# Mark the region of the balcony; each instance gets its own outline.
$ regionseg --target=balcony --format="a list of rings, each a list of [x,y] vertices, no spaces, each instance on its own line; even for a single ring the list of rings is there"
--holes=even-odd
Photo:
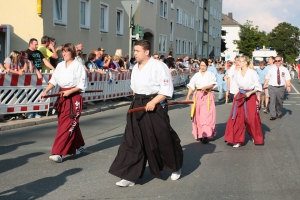
[[[207,10],[204,10],[204,20],[208,20],[208,17],[209,15]]]
[[[203,42],[208,42],[208,34],[207,33],[203,33]]]

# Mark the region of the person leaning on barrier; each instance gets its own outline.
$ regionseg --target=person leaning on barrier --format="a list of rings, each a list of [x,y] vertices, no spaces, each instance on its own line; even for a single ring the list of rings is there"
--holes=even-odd
[[[107,73],[102,70],[97,68],[99,67],[94,62],[96,58],[96,55],[94,53],[90,53],[88,57],[88,60],[85,64],[86,67],[88,68],[89,72],[94,72],[102,74],[106,74]]]
[[[21,60],[21,56],[19,51],[12,51],[8,57],[4,60],[4,67],[5,67],[7,72],[9,73],[9,72],[13,74],[22,75],[26,72],[28,67],[26,63],[23,63],[23,66],[22,63],[19,61]]]

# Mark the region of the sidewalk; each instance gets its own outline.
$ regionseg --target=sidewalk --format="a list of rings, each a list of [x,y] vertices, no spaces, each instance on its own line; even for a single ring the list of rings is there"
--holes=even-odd
[[[47,116],[42,116],[42,118],[35,118],[20,120],[16,120],[0,122],[0,131],[4,131],[19,128],[30,126],[33,126],[43,124],[57,121],[57,116],[56,114],[52,115]],[[88,104],[87,109],[83,109],[81,116],[89,115],[104,111],[106,110],[113,109],[124,106],[129,106],[131,102],[132,101],[118,101],[108,100],[106,103],[102,102],[98,104],[93,105],[89,105]]]

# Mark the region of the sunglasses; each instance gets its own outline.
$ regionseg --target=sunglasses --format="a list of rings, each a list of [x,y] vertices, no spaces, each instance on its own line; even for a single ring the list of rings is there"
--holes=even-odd
[[[275,62],[281,62],[281,60],[275,60]]]

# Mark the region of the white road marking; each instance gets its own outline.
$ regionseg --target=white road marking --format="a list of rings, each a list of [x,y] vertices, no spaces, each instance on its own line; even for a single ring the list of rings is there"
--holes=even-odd
[[[296,92],[297,93],[299,94],[299,92],[293,85],[292,83],[291,85],[292,87]]]

